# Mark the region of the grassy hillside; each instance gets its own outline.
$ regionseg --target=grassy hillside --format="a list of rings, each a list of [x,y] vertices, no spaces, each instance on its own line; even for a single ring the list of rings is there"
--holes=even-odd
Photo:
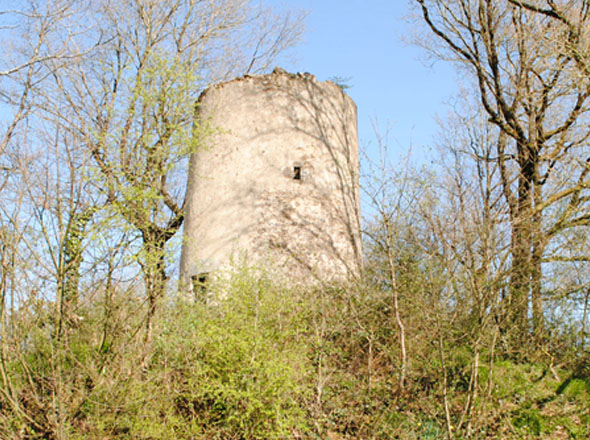
[[[152,343],[144,343],[141,302],[132,292],[116,291],[90,301],[60,340],[56,338],[51,304],[28,304],[11,317],[13,332],[4,336],[12,350],[3,352],[0,438],[12,439],[354,439],[532,438],[561,439],[590,437],[590,377],[588,354],[578,350],[563,350],[561,358],[535,349],[518,358],[503,350],[501,334],[486,335],[475,344],[463,330],[443,321],[438,328],[428,323],[430,311],[404,303],[409,359],[406,383],[401,389],[398,335],[391,314],[390,291],[364,285],[300,289],[289,288],[257,272],[243,270],[227,281],[212,284],[207,301],[170,300],[158,313]]]

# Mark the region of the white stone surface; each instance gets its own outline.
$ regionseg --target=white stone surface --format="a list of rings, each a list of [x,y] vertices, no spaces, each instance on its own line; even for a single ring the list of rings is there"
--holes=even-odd
[[[310,74],[289,74],[277,68],[271,75],[248,76],[214,86],[205,91],[199,101],[198,112],[201,123],[211,129],[202,146],[191,158],[187,196],[184,243],[181,261],[181,280],[188,282],[192,276],[222,269],[233,260],[274,265],[293,280],[304,282],[342,280],[359,273],[361,261],[358,145],[356,105],[332,82],[319,82]],[[301,180],[294,179],[295,166],[301,169]]]

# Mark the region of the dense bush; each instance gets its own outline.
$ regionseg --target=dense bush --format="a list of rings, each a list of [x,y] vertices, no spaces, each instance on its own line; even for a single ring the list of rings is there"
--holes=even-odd
[[[403,294],[401,298],[408,335],[409,366],[406,384],[401,388],[399,341],[392,315],[391,294],[387,286],[357,285],[290,289],[257,270],[240,270],[228,279],[212,283],[205,301],[170,300],[161,306],[154,322],[153,338],[148,344],[144,337],[145,302],[132,292],[118,291],[98,294],[79,308],[80,315],[63,325],[65,329],[59,334],[52,302],[27,303],[10,317],[10,332],[5,333],[0,401],[0,439],[279,439],[294,438],[343,439],[381,439],[496,438],[587,438],[589,422],[590,386],[585,355],[559,360],[519,363],[493,351],[493,336],[475,342],[466,336],[465,321],[459,326],[424,306],[425,296]]]

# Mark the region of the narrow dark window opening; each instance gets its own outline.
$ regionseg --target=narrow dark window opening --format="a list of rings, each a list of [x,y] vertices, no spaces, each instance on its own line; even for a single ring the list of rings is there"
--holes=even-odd
[[[293,179],[296,180],[301,180],[301,166],[294,166],[293,169]]]
[[[197,299],[203,299],[207,291],[207,283],[209,275],[208,273],[201,273],[191,277],[192,285],[193,289],[193,293]]]

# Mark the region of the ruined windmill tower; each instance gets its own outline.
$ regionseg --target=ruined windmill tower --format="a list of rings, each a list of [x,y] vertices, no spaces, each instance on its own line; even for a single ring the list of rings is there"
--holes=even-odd
[[[190,165],[183,250],[181,261],[181,280],[188,286],[204,281],[209,274],[227,266],[231,260],[272,264],[293,280],[303,282],[343,280],[359,273],[361,257],[358,143],[355,103],[333,82],[318,82],[311,74],[291,74],[277,68],[271,75],[247,76],[210,87],[200,96],[198,110],[200,121],[211,129],[204,142],[205,146],[193,154]]]

